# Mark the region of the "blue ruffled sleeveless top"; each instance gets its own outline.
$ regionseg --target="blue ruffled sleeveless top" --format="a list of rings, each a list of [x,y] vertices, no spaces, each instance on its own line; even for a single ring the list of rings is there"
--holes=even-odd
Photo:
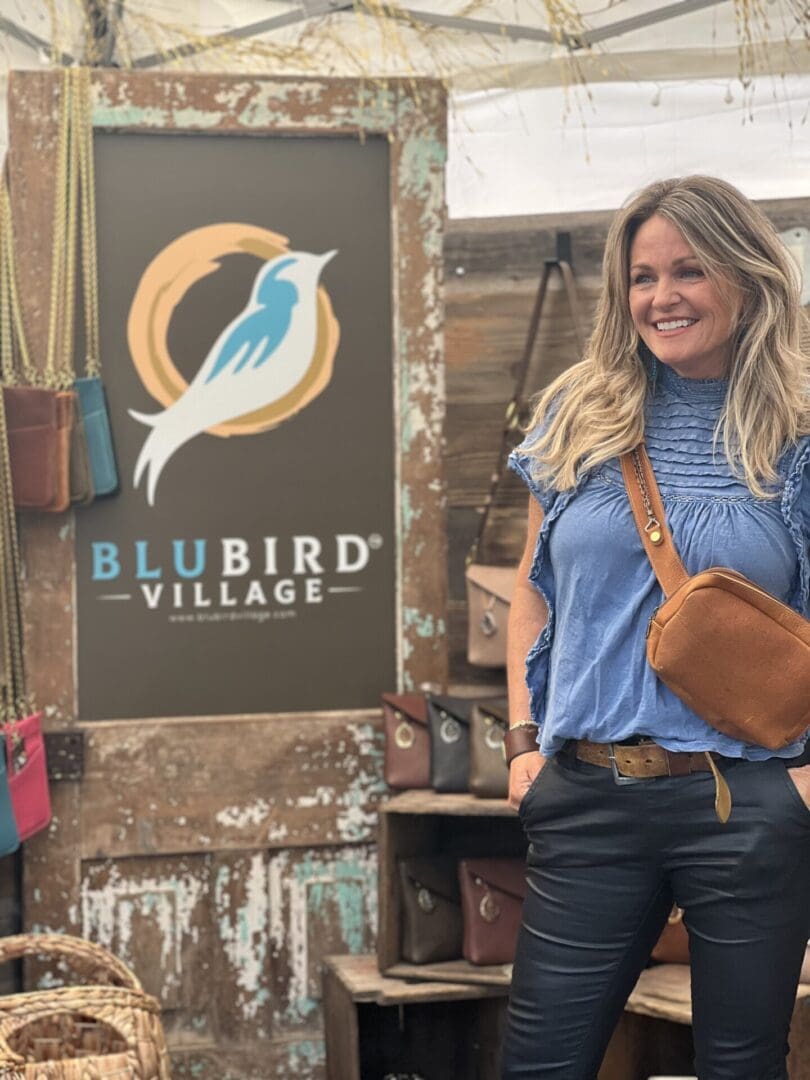
[[[545,515],[536,542],[530,580],[544,597],[549,619],[527,657],[526,670],[533,720],[540,726],[540,751],[553,756],[569,738],[608,742],[644,735],[673,751],[716,751],[726,756],[753,759],[796,756],[803,749],[804,738],[776,752],[729,738],[708,725],[658,679],[645,658],[647,623],[664,596],[641,545],[626,494],[618,457],[580,476],[574,489],[558,491],[537,480],[528,451],[543,432],[541,427],[531,431],[509,460],[541,505]],[[779,480],[774,500],[757,499],[731,471],[720,440],[715,449],[712,438],[728,388],[727,380],[686,379],[659,363],[655,388],[646,406],[645,438],[676,547],[690,575],[719,564],[737,570],[804,615],[810,615],[810,436],[789,447],[778,463]]]

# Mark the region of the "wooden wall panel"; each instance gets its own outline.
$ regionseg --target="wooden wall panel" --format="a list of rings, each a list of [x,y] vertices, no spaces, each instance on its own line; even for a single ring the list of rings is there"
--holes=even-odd
[[[247,717],[144,721],[123,738],[120,722],[94,723],[86,733],[86,770],[83,782],[82,857],[93,858],[100,852],[112,857],[145,854],[304,847],[366,841],[373,835],[376,805],[387,789],[382,778],[382,721],[376,712],[278,715],[270,719]],[[111,772],[122,779],[113,787],[108,782]]]

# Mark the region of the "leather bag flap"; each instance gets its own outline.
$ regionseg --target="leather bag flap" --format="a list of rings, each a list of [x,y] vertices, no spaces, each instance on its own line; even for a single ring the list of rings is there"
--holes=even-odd
[[[447,901],[458,905],[460,901],[460,892],[456,860],[443,857],[415,857],[401,860],[402,874],[414,888],[423,887]]]
[[[511,602],[517,578],[517,567],[506,567],[490,566],[482,564],[472,564],[467,567],[466,574],[467,581],[478,588],[507,604]]]
[[[424,693],[407,693],[403,694],[383,693],[381,697],[384,705],[388,705],[392,709],[402,713],[406,720],[425,726],[427,725],[427,705]]]
[[[473,709],[476,703],[474,698],[462,698],[451,696],[428,694],[428,711],[435,719],[443,712],[465,726],[469,725]]]
[[[508,704],[508,700],[505,696],[500,698],[486,699],[475,702],[479,712],[493,717],[502,725],[508,726],[509,721]]]
[[[460,877],[480,878],[490,890],[506,894],[518,900],[523,900],[527,891],[525,876],[525,863],[523,859],[498,858],[484,858],[480,859],[464,859],[460,864]]]

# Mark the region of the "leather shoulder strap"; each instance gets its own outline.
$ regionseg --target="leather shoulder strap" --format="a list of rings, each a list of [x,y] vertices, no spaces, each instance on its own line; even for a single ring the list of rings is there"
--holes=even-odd
[[[652,465],[642,441],[634,450],[621,455],[620,459],[624,481],[636,525],[645,551],[664,593],[667,598],[690,578],[676,549],[666,521],[666,516]],[[633,463],[633,453],[637,453],[654,518],[649,518],[644,502],[642,491]],[[649,537],[656,528],[660,531],[662,539],[657,545]]]

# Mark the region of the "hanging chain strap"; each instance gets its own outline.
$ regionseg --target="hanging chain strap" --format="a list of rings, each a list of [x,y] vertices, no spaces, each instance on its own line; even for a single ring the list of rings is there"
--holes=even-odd
[[[558,236],[558,257],[545,260],[543,269],[531,316],[526,340],[516,375],[514,391],[506,409],[497,464],[491,476],[490,487],[481,510],[478,531],[465,560],[468,566],[477,560],[500,485],[503,479],[515,431],[519,430],[524,418],[520,415],[526,404],[525,390],[550,278],[553,271],[558,271],[561,275],[573,325],[578,354],[584,350],[584,339],[580,309],[574,276],[569,261],[559,255],[562,237]]]
[[[57,345],[62,303],[62,288],[67,226],[66,220],[67,210],[66,190],[68,166],[68,148],[71,88],[70,69],[64,68],[62,74],[62,82],[55,185],[48,335],[45,371],[41,378],[42,385],[55,389],[57,380],[56,373]]]
[[[99,324],[96,219],[91,87],[91,72],[89,68],[76,68],[77,90],[74,99],[74,117],[73,124],[78,143],[81,201],[81,230],[83,289],[86,347],[85,376],[96,377],[100,374],[100,343]]]
[[[650,535],[651,539],[656,543],[660,542],[661,537],[660,533],[661,525],[654,512],[642,467],[638,449],[634,449],[631,453],[633,466],[647,517],[647,522],[644,528],[644,532]]]
[[[0,389],[0,602],[2,606],[2,626],[4,675],[2,691],[2,720],[12,724],[30,714],[32,706],[27,692],[23,644],[22,599],[22,567],[15,509],[14,505],[4,397]],[[13,274],[9,259],[10,249],[5,240],[9,233],[4,228],[0,256],[0,350],[3,356],[4,371],[11,346],[10,281]],[[12,754],[12,767],[22,768],[23,742],[13,726],[11,730]]]

